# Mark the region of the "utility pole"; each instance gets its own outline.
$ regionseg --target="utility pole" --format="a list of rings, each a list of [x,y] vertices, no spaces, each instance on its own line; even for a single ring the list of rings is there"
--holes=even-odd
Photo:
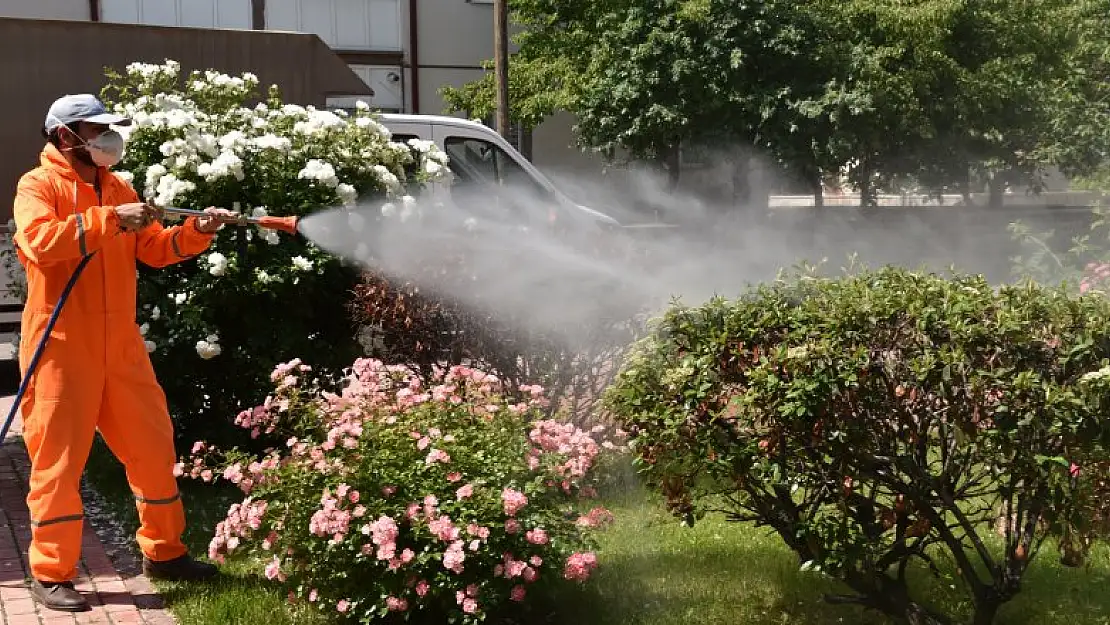
[[[509,104],[508,91],[508,0],[494,0],[495,81],[496,89],[496,131],[507,140],[510,140]]]

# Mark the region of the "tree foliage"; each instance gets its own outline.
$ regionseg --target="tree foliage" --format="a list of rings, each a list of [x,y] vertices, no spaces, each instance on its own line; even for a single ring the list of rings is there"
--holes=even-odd
[[[997,195],[1009,185],[1034,184],[1046,168],[1055,165],[1071,176],[1089,172],[1105,160],[1110,99],[1107,95],[1108,0],[982,0],[809,0],[748,3],[723,0],[651,0],[647,2],[564,0],[518,0],[510,4],[523,32],[516,38],[520,48],[509,66],[513,118],[530,128],[558,109],[578,116],[581,144],[607,153],[673,161],[677,146],[704,142],[753,146],[773,156],[786,169],[818,190],[821,178],[841,174],[870,197],[877,189],[969,193],[986,183]],[[492,76],[446,94],[450,109],[485,113],[493,110]]]

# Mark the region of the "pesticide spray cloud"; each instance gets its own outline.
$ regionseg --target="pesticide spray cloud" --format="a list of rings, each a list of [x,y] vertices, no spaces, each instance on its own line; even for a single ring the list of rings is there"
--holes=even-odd
[[[782,268],[828,259],[832,270],[844,267],[850,254],[869,265],[890,264],[944,271],[953,266],[961,271],[983,273],[1000,281],[1009,270],[1007,216],[984,219],[984,214],[959,207],[907,210],[885,209],[774,209],[764,212],[747,207],[712,203],[688,193],[666,192],[661,177],[641,171],[619,192],[614,186],[557,176],[557,186],[625,225],[660,219],[680,227],[614,228],[561,193],[553,195],[527,182],[502,186],[454,184],[444,197],[423,197],[413,205],[383,208],[378,204],[326,211],[302,220],[301,231],[323,249],[400,280],[547,335],[556,334],[569,343],[588,342],[599,324],[614,323],[638,314],[657,312],[674,297],[694,305],[714,295],[737,296],[754,283],[774,279]]]

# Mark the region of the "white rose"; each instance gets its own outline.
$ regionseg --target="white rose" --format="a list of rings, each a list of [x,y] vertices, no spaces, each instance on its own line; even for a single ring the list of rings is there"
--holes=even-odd
[[[216,276],[221,276],[225,274],[229,264],[228,258],[221,253],[217,252],[212,252],[206,259],[211,275]]]
[[[344,183],[340,183],[336,189],[337,193],[342,203],[349,206],[355,204],[357,197],[357,190],[351,185]]]
[[[281,282],[281,278],[277,276],[273,276],[267,272],[260,269],[255,269],[255,276],[259,283],[263,284],[267,284],[273,282]]]
[[[223,351],[217,341],[207,340],[201,340],[196,343],[195,347],[198,354],[201,358],[206,360],[211,359],[219,355]],[[215,338],[212,335],[209,339]]]
[[[289,151],[292,145],[291,141],[287,138],[281,137],[269,133],[258,137],[253,138],[250,143],[254,147],[258,149],[271,149],[284,152]],[[265,120],[255,120],[260,121],[265,125]]]
[[[149,323],[143,323],[139,328],[141,336],[145,337],[148,333],[150,328]]]
[[[313,262],[307,259],[302,256],[297,256],[292,259],[292,263],[295,270],[304,271],[310,271],[313,266]]]
[[[151,319],[153,320],[157,320],[159,319],[161,314],[160,309],[160,308],[156,306],[152,308],[151,315]]]
[[[337,187],[340,183],[334,168],[330,163],[317,159],[312,159],[307,162],[305,166],[298,174],[298,179],[316,180],[330,187]]]
[[[174,300],[177,305],[181,305],[185,303],[187,299],[187,295],[184,293],[179,293],[174,296]]]
[[[158,348],[155,342],[149,340],[145,340],[144,344],[148,353],[152,353]]]

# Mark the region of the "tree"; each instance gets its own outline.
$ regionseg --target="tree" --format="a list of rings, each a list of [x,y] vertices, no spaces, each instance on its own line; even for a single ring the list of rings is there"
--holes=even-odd
[[[1007,184],[1036,184],[1036,176],[1048,166],[1057,165],[1072,173],[1089,170],[1100,141],[1089,129],[1098,127],[1104,106],[1093,106],[1106,83],[1092,74],[1099,39],[1105,43],[1105,1],[1077,3],[1066,0],[1038,0],[1033,2],[933,0],[914,3],[858,1],[828,3],[823,11],[833,31],[846,34],[836,45],[842,65],[829,85],[829,94],[852,94],[848,101],[866,105],[837,117],[836,159],[852,163],[848,176],[868,195],[874,183],[889,185],[896,179],[910,180],[917,188],[936,193],[954,189],[968,197],[977,178],[987,184],[997,205]]]
[[[673,185],[678,181],[677,154],[682,145],[709,142],[731,142],[794,154],[807,168],[820,169],[811,152],[803,147],[821,126],[820,111],[800,111],[795,105],[799,97],[817,93],[820,61],[807,54],[814,38],[820,36],[803,3],[772,0],[760,3],[737,3],[724,0],[654,0],[604,18],[577,110],[582,142],[611,154],[622,148],[635,158],[654,159],[664,163]]]
[[[997,203],[1008,184],[1034,184],[1039,173],[1053,164],[1074,175],[1089,171],[1104,157],[1107,126],[1107,0],[1032,0],[1028,2],[943,0],[812,0],[741,3],[718,0],[585,1],[581,0],[517,0],[512,4],[516,21],[524,27],[510,80],[517,121],[531,128],[558,109],[577,115],[582,147],[662,162],[675,183],[680,146],[709,142],[744,145],[764,151],[813,190],[819,205],[822,179],[843,172],[861,192],[864,203],[872,203],[880,190],[917,190],[924,193],[958,192],[969,198],[978,180],[988,182]],[[452,110],[492,111],[492,81],[485,79],[446,94]]]

